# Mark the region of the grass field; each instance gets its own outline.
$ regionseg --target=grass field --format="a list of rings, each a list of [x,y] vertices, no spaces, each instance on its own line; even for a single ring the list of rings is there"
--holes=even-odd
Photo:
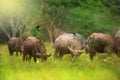
[[[113,54],[109,56],[106,54],[98,54],[96,57],[95,56],[93,61],[90,61],[89,58],[88,54],[83,54],[78,58],[77,62],[72,62],[71,60],[71,56],[69,55],[65,55],[62,60],[53,61],[53,56],[49,57],[47,61],[43,62],[39,59],[39,63],[34,63],[32,59],[31,62],[23,62],[22,60],[22,56],[19,55],[18,58],[15,54],[15,52],[13,56],[11,56],[9,55],[7,45],[3,44],[5,45],[0,45],[0,80],[120,80],[120,58]],[[54,53],[54,49],[50,47],[48,43],[46,44],[47,52],[48,53]]]

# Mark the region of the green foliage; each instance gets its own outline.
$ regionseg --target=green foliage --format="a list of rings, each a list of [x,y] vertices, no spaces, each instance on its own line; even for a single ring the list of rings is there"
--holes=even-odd
[[[118,30],[119,23],[112,17],[108,14],[112,14],[110,13],[110,9],[108,9],[104,6],[100,0],[94,1],[96,0],[87,0],[87,1],[82,3],[81,5],[70,10],[70,12],[66,17],[66,24],[63,26],[63,30],[64,29],[68,31],[72,30],[74,32],[78,32],[82,34],[87,37],[88,36],[92,33],[95,32],[102,32],[111,34],[115,34],[116,30],[117,28]]]
[[[47,16],[48,21],[53,21],[54,25],[51,26],[54,32],[54,27],[57,27],[67,32],[77,32],[81,34],[86,37],[88,37],[91,33],[96,32],[102,32],[112,34],[112,35],[116,33],[119,28],[120,22],[119,18],[120,16],[119,3],[120,5],[119,0],[44,0],[47,6],[47,9],[46,9],[48,13]],[[0,23],[0,27],[1,27],[5,28],[8,32],[9,30],[11,35],[13,33],[15,32],[11,30],[11,27],[12,25],[17,26],[21,26],[25,25],[26,26],[25,35],[28,36],[33,35],[37,37],[40,37],[44,39],[48,39],[48,35],[45,25],[45,17],[43,16],[44,10],[42,10],[42,5],[44,5],[40,2],[43,0],[17,0],[16,2],[15,0],[17,6],[20,6],[18,7],[14,7],[16,5],[12,5],[13,9],[11,12],[6,12],[9,10],[6,10],[7,8],[4,9],[5,6],[1,5],[0,10],[0,18],[2,22]],[[4,32],[0,29],[0,37],[3,35],[5,39],[1,38],[3,42],[7,40],[7,39]],[[35,30],[35,25],[39,25],[37,24],[42,25],[42,28],[40,32]],[[17,27],[13,27],[16,28],[17,34],[23,30],[23,28],[24,27],[20,27],[19,31]],[[11,20],[9,20],[9,16],[15,18],[15,21],[13,18],[13,25]],[[48,22],[49,26],[50,25],[52,24]],[[7,17],[7,18],[4,17],[8,16]],[[2,23],[2,26],[1,25]]]
[[[32,59],[31,62],[23,62],[22,59],[22,55],[17,57],[15,54],[15,52],[13,56],[11,56],[9,55],[8,50],[6,45],[0,45],[0,50],[1,48],[0,55],[0,80],[81,80],[90,80],[88,79],[97,80],[107,80],[105,79],[114,80],[118,80],[120,79],[119,74],[120,76],[120,68],[119,70],[120,64],[120,58],[118,58],[115,54],[107,56],[109,55],[105,54],[98,54],[95,56],[93,61],[90,61],[89,56],[86,54],[85,53],[83,54],[79,57],[78,58],[77,62],[73,63],[71,60],[71,56],[69,55],[65,55],[62,60],[53,61],[53,56],[49,57],[47,61],[43,62],[39,59],[39,63],[34,63]],[[49,43],[45,43],[47,49],[47,53],[54,53],[54,49],[49,46]]]
[[[48,37],[45,29],[37,30],[34,26],[31,31],[31,35],[36,37],[39,38],[44,39],[42,40],[47,40],[48,42]]]

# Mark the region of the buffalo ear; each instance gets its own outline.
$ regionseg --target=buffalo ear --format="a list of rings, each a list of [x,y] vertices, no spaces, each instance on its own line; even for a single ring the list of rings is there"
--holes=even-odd
[[[51,56],[51,52],[50,54],[47,54],[47,57],[50,57]]]

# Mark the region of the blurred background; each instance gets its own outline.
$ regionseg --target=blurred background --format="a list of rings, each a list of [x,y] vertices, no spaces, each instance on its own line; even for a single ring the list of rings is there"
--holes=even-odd
[[[0,43],[5,43],[10,37],[17,36],[22,36],[26,37],[31,35],[42,38],[43,40],[53,42],[54,40],[53,38],[57,33],[62,32],[76,32],[81,34],[86,37],[88,37],[91,33],[96,32],[101,32],[108,33],[112,35],[116,35],[114,34],[119,30],[120,26],[120,1],[118,0],[0,0]]]

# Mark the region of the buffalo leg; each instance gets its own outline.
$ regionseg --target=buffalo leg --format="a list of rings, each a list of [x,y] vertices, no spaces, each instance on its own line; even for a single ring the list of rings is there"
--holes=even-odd
[[[27,56],[24,52],[23,55],[23,61],[25,61],[26,60],[27,62]]]
[[[35,63],[37,61],[36,57],[33,57]]]
[[[31,61],[32,56],[29,55],[28,60]]]
[[[71,54],[72,59],[74,55],[75,54]]]
[[[16,56],[18,56],[18,51],[16,51]]]
[[[61,60],[64,54],[61,53],[60,52],[58,57],[59,57]]]
[[[23,53],[23,61],[25,61],[25,55]]]
[[[93,60],[93,58],[95,54],[96,53],[89,53],[90,59],[91,60]]]
[[[78,56],[77,55],[73,55],[72,60],[74,62],[75,62]]]
[[[117,56],[120,57],[120,53],[116,53]]]
[[[11,50],[9,50],[10,55],[12,56],[13,55],[13,51]]]
[[[54,60],[56,60],[58,54],[58,50],[55,50],[54,56]]]
[[[109,57],[111,54],[111,52],[115,52],[114,51],[111,46],[107,46],[106,48],[105,46],[105,51],[104,52],[108,53]]]

